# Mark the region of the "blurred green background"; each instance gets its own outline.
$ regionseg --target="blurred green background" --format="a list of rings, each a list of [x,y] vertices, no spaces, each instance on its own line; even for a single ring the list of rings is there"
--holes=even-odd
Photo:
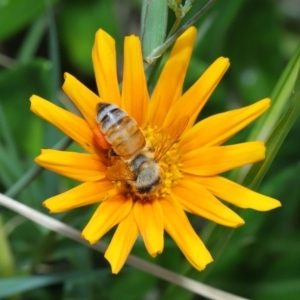
[[[0,0],[0,190],[3,194],[34,164],[33,158],[38,155],[41,148],[52,147],[64,136],[29,111],[29,96],[36,94],[71,109],[71,104],[61,91],[64,72],[70,72],[96,93],[96,88],[91,59],[91,51],[96,30],[101,27],[116,39],[120,77],[122,65],[123,37],[130,34],[139,34],[141,1],[71,0]],[[116,276],[111,274],[109,265],[103,255],[49,231],[0,206],[0,299],[181,299],[205,299],[127,266]],[[300,0],[233,0],[229,1],[219,1],[197,22],[198,36],[186,79],[185,88],[189,87],[218,56],[230,57],[232,65],[201,114],[199,119],[212,114],[247,105],[270,95],[299,42],[300,30]],[[300,299],[300,293],[300,167],[300,122],[299,117],[260,187],[259,191],[282,201],[283,207],[274,211],[263,213],[246,210],[241,213],[247,224],[235,230],[231,240],[221,256],[202,274],[190,270],[186,273],[196,279],[205,277],[205,283],[251,299]],[[44,199],[73,187],[76,183],[46,171],[14,198],[35,209],[48,213],[40,204]],[[166,235],[165,251],[154,260],[147,254],[141,239],[137,241],[132,253],[181,274],[186,267],[185,259],[171,239]],[[95,207],[88,207],[52,216],[80,230],[84,227]],[[207,2],[197,0],[183,23]],[[203,219],[191,217],[194,226],[200,233],[205,223]],[[244,141],[251,126],[236,137],[231,142]],[[169,30],[174,22],[174,13],[169,9]],[[102,239],[109,242],[111,234]],[[74,144],[71,149],[78,149]]]

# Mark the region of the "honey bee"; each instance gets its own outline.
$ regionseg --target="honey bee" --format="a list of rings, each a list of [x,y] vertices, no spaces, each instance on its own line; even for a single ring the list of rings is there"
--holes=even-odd
[[[168,130],[160,132],[160,144],[156,148],[147,146],[145,137],[142,131],[137,124],[135,120],[124,111],[117,106],[113,104],[101,102],[96,106],[96,120],[99,126],[100,131],[104,136],[106,140],[111,146],[110,156],[113,163],[106,173],[106,179],[113,181],[122,181],[138,197],[144,199],[159,189],[161,185],[161,179],[159,161],[179,138],[186,127],[188,123],[188,117],[183,118],[176,126],[169,127]]]

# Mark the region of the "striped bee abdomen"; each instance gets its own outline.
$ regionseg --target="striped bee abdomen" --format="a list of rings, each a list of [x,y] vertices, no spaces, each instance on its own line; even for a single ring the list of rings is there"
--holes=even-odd
[[[116,154],[117,154],[126,160],[131,158],[142,149],[144,148],[146,143],[145,138],[141,130],[138,126],[134,119],[128,116],[127,113],[122,110],[115,105],[101,102],[97,105],[96,114],[97,121],[100,127],[101,132],[103,133],[108,143],[112,145],[112,147]]]

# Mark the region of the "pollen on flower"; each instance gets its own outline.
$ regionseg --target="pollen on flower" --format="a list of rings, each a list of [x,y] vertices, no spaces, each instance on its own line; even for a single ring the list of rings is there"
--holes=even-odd
[[[158,129],[158,127],[153,127],[148,125],[143,131],[146,142],[146,147],[143,151],[148,152],[148,155],[154,159],[158,157],[159,177],[156,179],[160,181],[159,185],[155,182],[152,188],[147,193],[143,193],[135,187],[135,178],[128,180],[128,174],[126,169],[119,168],[120,163],[120,159],[114,155],[110,156],[110,161],[108,169],[109,175],[107,173],[107,178],[112,181],[114,185],[127,199],[131,199],[134,201],[151,201],[157,198],[163,198],[168,195],[169,195],[172,188],[183,175],[180,169],[182,165],[180,162],[180,155],[178,149],[178,143],[176,142],[171,145],[167,145],[172,141],[168,135],[168,134]],[[149,188],[148,183],[149,182],[143,181],[143,185]],[[126,168],[131,168],[125,164],[121,163]],[[110,175],[114,172],[120,175]]]
[[[171,147],[171,148],[164,156],[160,162],[159,163],[161,171],[162,186],[161,187],[159,191],[160,197],[164,197],[170,193],[170,189],[175,185],[179,179],[183,177],[182,173],[180,169],[182,165],[179,161],[180,157],[178,150],[178,142]]]
[[[161,181],[161,185],[159,189],[155,193],[158,198],[162,198],[166,196],[170,193],[171,188],[176,184],[179,179],[183,177],[182,173],[180,169],[182,165],[180,162],[180,154],[178,150],[178,141],[171,146],[171,147],[162,157],[159,161]],[[143,131],[147,142],[147,147],[154,147],[156,152],[159,148],[165,146],[163,145],[164,141],[162,139],[163,135],[160,134],[160,130],[156,127],[147,126]]]

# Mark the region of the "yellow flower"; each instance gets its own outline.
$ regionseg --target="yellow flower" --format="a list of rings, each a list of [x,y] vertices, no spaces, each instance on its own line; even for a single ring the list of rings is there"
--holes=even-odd
[[[189,90],[182,94],[183,83],[196,35],[196,28],[190,27],[176,42],[164,67],[150,100],[144,70],[140,42],[137,36],[125,37],[123,80],[122,92],[120,92],[116,69],[115,41],[101,29],[97,32],[92,54],[96,80],[100,96],[96,95],[71,75],[66,73],[63,89],[80,111],[83,117],[75,115],[35,95],[31,96],[31,111],[60,129],[84,149],[87,153],[66,152],[46,149],[34,160],[40,165],[57,173],[82,182],[79,186],[47,200],[43,203],[53,214],[82,206],[101,203],[82,232],[82,237],[92,243],[96,242],[113,227],[119,225],[104,256],[111,263],[112,273],[118,273],[124,264],[139,234],[142,236],[146,249],[153,258],[164,250],[164,229],[172,237],[188,260],[197,270],[203,270],[212,260],[211,255],[192,227],[184,211],[195,214],[225,226],[236,227],[244,224],[243,219],[221,202],[218,198],[242,208],[249,208],[262,211],[273,209],[281,205],[279,201],[252,191],[217,174],[264,159],[265,155],[265,147],[262,142],[256,141],[232,145],[220,146],[226,141],[262,114],[270,105],[270,99],[264,99],[250,106],[211,116],[193,126],[197,116],[229,66],[229,59],[219,57],[202,75]],[[174,144],[159,162],[162,184],[158,191],[146,199],[139,199],[130,188],[120,182],[109,181],[106,177],[106,171],[114,161],[107,154],[107,150],[101,149],[96,141],[93,131],[98,125],[96,121],[96,107],[99,102],[106,102],[115,104],[124,110],[134,119],[145,134],[148,146],[157,146],[157,138],[162,130],[180,122],[183,116],[189,116],[188,123],[178,142]]]

